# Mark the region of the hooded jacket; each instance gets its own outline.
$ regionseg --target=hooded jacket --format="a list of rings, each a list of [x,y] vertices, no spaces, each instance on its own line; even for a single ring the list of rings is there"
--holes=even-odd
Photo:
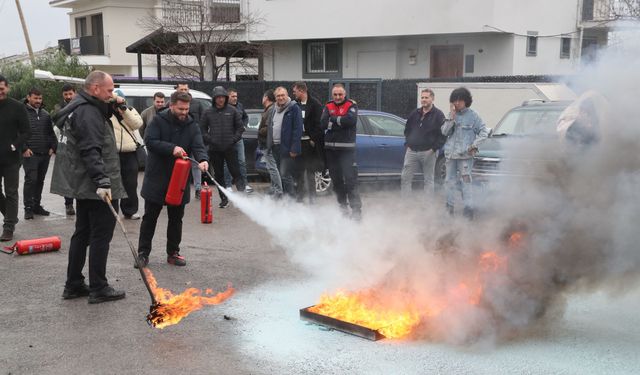
[[[108,114],[108,104],[104,103],[84,92],[79,92],[71,102],[59,112],[58,117],[65,118],[53,170],[51,186],[51,192],[66,197],[81,199],[100,199],[96,193],[96,188],[111,188],[112,199],[121,199],[127,197],[121,180],[119,156],[117,151],[112,124],[107,118]]]
[[[22,151],[29,149],[34,153],[39,154],[48,154],[49,149],[56,150],[57,143],[55,134],[53,130],[53,125],[52,120],[48,112],[43,108],[35,108],[30,105],[26,99],[24,101],[30,123],[31,135],[27,141],[23,144]]]
[[[210,108],[206,110],[200,124],[201,129],[205,145],[207,145],[210,151],[226,151],[232,148],[236,142],[242,139],[242,134],[244,131],[241,114],[236,108],[228,104],[228,96],[226,91],[221,85],[214,88],[212,95],[214,101],[214,105]],[[223,107],[219,108],[215,105],[215,98],[221,96],[225,96],[225,103]]]
[[[175,157],[172,152],[176,146],[182,147],[188,155],[192,155],[197,162],[208,161],[208,157],[204,146],[199,128],[192,117],[188,115],[186,121],[181,121],[168,110],[163,110],[157,114],[147,127],[145,133],[145,144],[148,150],[148,154],[141,192],[143,198],[157,204],[164,204],[165,198],[175,163]],[[182,204],[188,204],[191,195],[188,183],[183,197]]]

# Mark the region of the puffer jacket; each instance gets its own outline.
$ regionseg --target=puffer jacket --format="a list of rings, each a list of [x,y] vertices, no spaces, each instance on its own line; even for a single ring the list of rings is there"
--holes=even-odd
[[[136,130],[142,127],[143,121],[141,116],[140,116],[135,108],[129,107],[122,115],[121,121],[115,113],[111,116],[110,120],[113,125],[116,143],[116,146],[119,152],[123,153],[136,151],[138,141],[136,137]]]
[[[111,188],[112,198],[117,199],[127,198],[126,193],[122,184],[119,156],[116,147],[112,124],[107,118],[109,112],[108,105],[84,92],[80,92],[75,97],[59,114],[60,118],[65,118],[51,181],[51,192],[65,197],[80,199],[100,199],[96,193],[97,188]]]
[[[216,87],[213,92],[214,106],[206,110],[201,121],[200,126],[204,140],[205,145],[207,145],[210,151],[226,151],[233,147],[235,143],[242,139],[242,135],[244,128],[242,121],[242,116],[236,108],[228,104],[228,97],[226,91],[221,87]],[[226,96],[225,105],[221,108],[217,108],[215,104],[215,96]]]
[[[56,150],[57,143],[55,133],[54,133],[52,120],[48,112],[43,108],[35,108],[28,104],[27,100],[24,101],[30,123],[31,135],[27,141],[22,145],[22,152],[28,149],[37,154],[48,154],[49,149]]]
[[[468,159],[474,156],[468,151],[472,146],[477,148],[483,141],[487,139],[489,133],[488,129],[482,120],[476,112],[469,108],[466,108],[456,114],[455,120],[446,120],[441,127],[442,134],[447,137],[444,149],[446,159]]]

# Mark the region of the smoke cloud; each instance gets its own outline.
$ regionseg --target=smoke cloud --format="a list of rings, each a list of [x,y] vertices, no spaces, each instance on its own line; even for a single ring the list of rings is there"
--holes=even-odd
[[[640,271],[640,230],[640,199],[637,192],[640,185],[640,129],[635,108],[640,84],[640,39],[635,36],[622,47],[601,53],[598,63],[585,69],[572,85],[581,91],[594,90],[610,104],[598,106],[598,141],[586,146],[574,145],[559,138],[557,142],[523,142],[507,150],[506,158],[522,155],[537,155],[537,162],[527,171],[537,178],[505,180],[485,195],[477,195],[478,216],[472,223],[458,216],[452,218],[445,212],[443,196],[402,201],[396,191],[367,193],[361,223],[343,217],[333,199],[311,206],[259,197],[247,198],[231,193],[230,197],[237,207],[269,231],[275,244],[285,249],[292,260],[306,270],[310,276],[324,283],[328,293],[337,290],[375,290],[379,299],[391,307],[412,309],[421,312],[421,324],[413,336],[458,344],[494,342],[529,333],[550,321],[561,318],[566,294],[607,290],[618,293],[637,287]],[[309,295],[310,305],[320,296]]]

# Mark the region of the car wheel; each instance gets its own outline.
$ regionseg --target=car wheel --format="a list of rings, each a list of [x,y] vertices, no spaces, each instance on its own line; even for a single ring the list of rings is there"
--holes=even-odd
[[[331,186],[331,178],[330,178],[328,169],[321,172],[319,171],[315,172],[315,179],[316,193],[319,194],[324,194],[328,192]]]

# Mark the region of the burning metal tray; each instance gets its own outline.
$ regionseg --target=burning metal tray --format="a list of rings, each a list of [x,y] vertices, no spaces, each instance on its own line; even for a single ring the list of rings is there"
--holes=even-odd
[[[306,308],[300,309],[300,319],[324,326],[333,329],[350,334],[373,341],[377,341],[386,337],[376,330],[375,330],[355,324],[336,319],[331,317],[319,314],[309,311],[309,309],[315,306],[311,306]]]

